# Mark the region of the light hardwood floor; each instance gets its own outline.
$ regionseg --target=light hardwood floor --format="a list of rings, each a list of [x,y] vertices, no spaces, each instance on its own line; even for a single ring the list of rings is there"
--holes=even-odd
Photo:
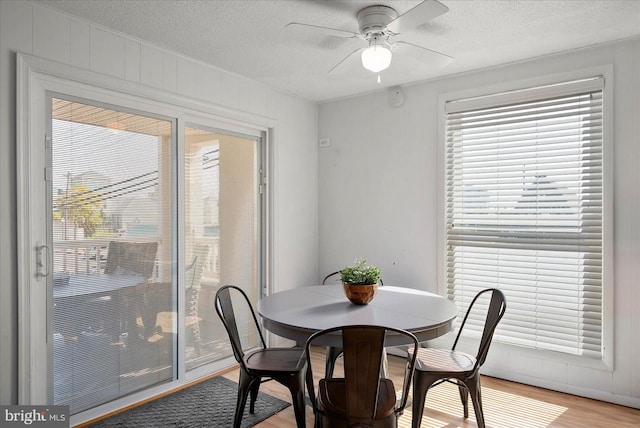
[[[483,406],[487,428],[533,428],[554,427],[589,428],[593,427],[620,428],[640,427],[640,410],[561,393],[489,377],[482,377]],[[422,422],[421,428],[436,428],[477,427],[471,403],[469,420],[464,419],[457,388],[449,384],[443,384],[430,390],[427,396],[427,406]],[[257,428],[295,428],[294,409],[290,406],[281,412],[256,425]],[[275,382],[267,382],[262,385],[260,390],[291,403],[291,398],[288,390]],[[389,357],[389,368],[392,379],[399,389],[401,384],[402,364],[398,357]],[[314,349],[312,357],[315,376],[324,364],[324,349]],[[411,407],[408,407],[399,422],[399,428],[411,428]],[[306,419],[308,427],[313,427],[313,416],[311,408],[307,407]],[[236,382],[238,380],[238,369],[223,374]],[[337,365],[335,376],[340,376],[340,369]]]

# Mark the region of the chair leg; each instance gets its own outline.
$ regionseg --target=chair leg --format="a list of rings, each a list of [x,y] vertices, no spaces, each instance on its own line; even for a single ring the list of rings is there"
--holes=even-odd
[[[294,402],[294,410],[297,426],[299,428],[306,428],[306,404],[305,399],[304,388],[303,383],[298,391],[296,391],[294,395],[292,392],[292,399]]]
[[[482,406],[481,391],[480,378],[480,374],[476,372],[476,375],[468,380],[466,384],[468,388],[474,408],[477,424],[479,428],[485,428],[485,423]]]
[[[325,378],[332,378],[336,360],[340,356],[342,352],[342,348],[336,347],[327,347],[326,351],[326,355]]]
[[[292,398],[292,403],[296,420],[297,428],[306,428],[306,417],[305,412],[306,408],[305,391],[306,369],[299,373],[300,374],[290,376],[284,379],[277,380],[284,384],[290,391]]]
[[[468,408],[468,391],[463,382],[459,380],[458,381],[458,386],[459,392],[463,406],[464,412],[464,419],[468,419],[469,415]]]
[[[413,382],[412,418],[412,428],[420,428],[423,415],[427,392],[434,382],[438,380],[438,377],[430,375],[429,373],[416,371],[414,375]]]
[[[255,408],[255,404],[259,390],[260,385],[261,383],[261,379],[259,378],[255,380],[254,381],[250,389],[250,414],[254,414]]]
[[[240,374],[238,385],[238,389],[237,400],[236,408],[234,416],[234,428],[240,428],[243,414],[246,403],[247,398],[249,394],[253,384],[253,377],[241,369]]]

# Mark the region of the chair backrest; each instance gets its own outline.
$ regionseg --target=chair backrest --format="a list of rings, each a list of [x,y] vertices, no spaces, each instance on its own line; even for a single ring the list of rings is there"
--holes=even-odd
[[[469,306],[459,330],[455,341],[452,348],[455,349],[461,336],[467,321],[472,313],[476,314],[482,310],[485,314],[485,321],[481,339],[476,357],[476,364],[474,369],[478,369],[485,361],[496,327],[506,311],[506,299],[502,291],[494,288],[490,288],[479,292],[474,298]]]
[[[326,285],[328,281],[334,277],[338,277],[340,276],[342,272],[340,271],[335,271],[337,272],[333,272],[325,276],[322,282],[322,285]],[[380,286],[384,286],[382,278],[380,278],[379,283]]]
[[[339,276],[341,273],[341,271],[335,271],[337,272],[333,272],[325,276],[322,282],[322,285],[326,285],[328,281],[334,277]]]
[[[237,362],[246,370],[243,359],[245,354],[236,316],[237,310],[241,310],[251,314],[251,317],[247,317],[250,325],[247,325],[246,331],[253,330],[252,334],[257,334],[260,339],[260,344],[262,348],[266,348],[266,344],[256,316],[248,297],[244,291],[237,286],[229,285],[224,285],[216,292],[215,301],[215,309],[225,328],[229,337],[234,355]]]
[[[108,249],[107,259],[104,272],[106,274],[114,274],[137,275],[147,278],[151,278],[155,265],[158,246],[158,242],[140,242],[110,241]]]
[[[348,426],[355,424],[372,424],[376,414],[376,407],[380,384],[380,375],[383,359],[383,351],[386,333],[390,332],[407,336],[409,342],[413,344],[414,352],[408,355],[408,362],[403,389],[402,398],[395,408],[397,414],[401,413],[407,405],[410,384],[414,371],[418,345],[417,338],[412,334],[404,330],[389,327],[366,325],[354,325],[332,328],[318,332],[310,336],[306,343],[305,349],[308,363],[307,376],[307,386],[310,398],[316,415],[319,411],[316,401],[316,395],[313,383],[313,375],[310,348],[317,339],[322,336],[341,333],[342,337],[342,347],[344,354],[344,379],[345,383]]]

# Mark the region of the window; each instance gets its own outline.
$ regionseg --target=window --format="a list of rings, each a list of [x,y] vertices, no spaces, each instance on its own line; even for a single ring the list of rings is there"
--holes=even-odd
[[[504,291],[508,300],[508,310],[496,335],[496,340],[511,344],[566,353],[596,359],[603,359],[603,94],[604,78],[599,77],[490,96],[447,102],[446,107],[446,268],[445,275],[447,294],[465,311],[473,296],[483,288],[496,287]]]

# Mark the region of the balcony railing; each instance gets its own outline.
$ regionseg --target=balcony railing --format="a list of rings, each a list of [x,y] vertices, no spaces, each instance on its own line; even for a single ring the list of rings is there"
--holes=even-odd
[[[60,240],[54,241],[53,261],[54,271],[62,271],[70,273],[86,273],[103,274],[108,256],[108,249],[110,241],[131,241],[131,239],[122,239],[106,238],[104,239]],[[193,240],[197,243],[201,243],[209,246],[210,250],[204,269],[203,276],[216,278],[219,277],[220,268],[219,237],[206,237]],[[136,242],[151,242],[156,240],[151,238],[143,239],[136,238]],[[156,275],[157,269],[154,269],[154,275]],[[190,262],[187,260],[186,265]]]

